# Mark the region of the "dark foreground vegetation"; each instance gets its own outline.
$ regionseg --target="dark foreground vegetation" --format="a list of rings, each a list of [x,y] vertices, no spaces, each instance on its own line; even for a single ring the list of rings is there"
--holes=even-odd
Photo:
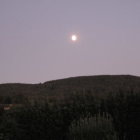
[[[0,113],[0,140],[61,140],[140,140],[140,95],[135,93],[131,90],[126,96],[121,89],[119,93],[113,96],[109,96],[105,99],[95,99],[95,97],[90,94],[81,95],[77,95],[69,97],[69,99],[65,99],[65,102],[61,103],[48,104],[47,102],[42,103],[36,102],[33,104],[29,103],[25,105],[18,107],[14,107],[8,110],[1,108]]]
[[[140,78],[133,76],[94,76],[90,77],[85,77],[71,78],[67,79],[48,82],[41,84],[29,85],[31,84],[4,84],[0,85],[0,140],[140,140]]]

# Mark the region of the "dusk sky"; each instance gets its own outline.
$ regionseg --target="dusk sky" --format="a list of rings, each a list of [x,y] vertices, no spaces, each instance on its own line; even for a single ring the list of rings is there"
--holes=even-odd
[[[77,76],[119,74],[127,74],[140,76],[140,0],[0,0],[0,83],[13,83],[17,82],[24,83],[37,83],[51,80]],[[71,41],[71,34],[76,34],[78,38],[76,42]]]

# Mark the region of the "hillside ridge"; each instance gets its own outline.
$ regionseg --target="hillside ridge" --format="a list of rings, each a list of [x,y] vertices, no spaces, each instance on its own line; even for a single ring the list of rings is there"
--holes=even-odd
[[[127,91],[132,89],[140,93],[140,78],[139,76],[127,75],[97,75],[93,76],[85,76],[71,77],[63,79],[59,79],[37,84],[14,83],[0,84],[0,96],[15,96],[20,95],[34,97],[42,96],[40,97],[53,96],[63,96],[75,93],[79,94],[82,93],[90,93],[94,94],[103,95],[107,93],[111,93],[116,92],[120,89],[126,90]]]

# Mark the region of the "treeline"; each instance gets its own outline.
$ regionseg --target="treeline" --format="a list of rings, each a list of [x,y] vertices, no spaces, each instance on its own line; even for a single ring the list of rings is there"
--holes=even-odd
[[[99,99],[95,98],[92,94],[73,95],[68,98],[63,102],[59,103],[50,104],[46,102],[42,103],[38,102],[34,102],[33,104],[29,103],[25,105],[19,107],[15,107],[11,109],[6,111],[1,108],[0,113],[0,140],[61,140],[120,140],[140,140],[140,94],[135,94],[132,90],[126,95],[121,89],[118,94],[110,95],[104,99]]]
[[[0,96],[0,104],[27,104],[27,102],[29,102],[28,98],[22,95],[16,95],[12,96]]]

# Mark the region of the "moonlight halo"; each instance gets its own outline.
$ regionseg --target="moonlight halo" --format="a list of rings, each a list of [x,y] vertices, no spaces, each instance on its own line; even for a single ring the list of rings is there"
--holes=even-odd
[[[71,40],[74,42],[78,41],[77,40],[77,35],[73,34],[71,37]]]

